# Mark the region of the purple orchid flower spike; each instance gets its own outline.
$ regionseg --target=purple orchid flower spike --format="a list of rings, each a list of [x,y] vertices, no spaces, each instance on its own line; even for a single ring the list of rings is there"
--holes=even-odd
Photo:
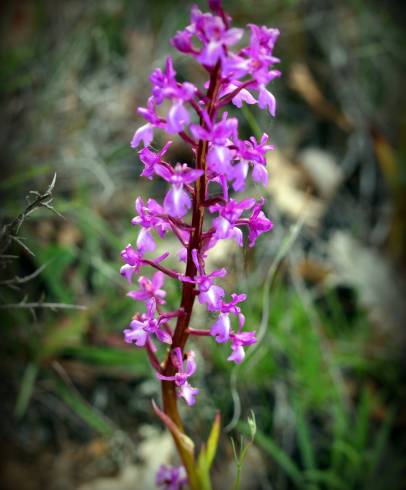
[[[194,405],[199,390],[188,382],[197,369],[194,351],[184,353],[190,336],[211,338],[221,344],[229,343],[231,350],[228,360],[238,364],[244,360],[246,347],[256,342],[255,331],[244,331],[245,318],[241,306],[247,295],[234,293],[226,301],[224,289],[216,282],[227,274],[224,268],[206,274],[207,257],[221,240],[230,239],[243,246],[243,228],[247,230],[249,247],[254,246],[258,237],[272,228],[272,223],[263,212],[264,199],[234,198],[231,193],[249,189],[249,181],[266,185],[268,181],[267,153],[273,149],[267,134],[263,134],[259,141],[255,138],[239,139],[237,117],[229,117],[226,106],[232,103],[236,108],[256,104],[274,117],[277,103],[268,85],[281,74],[274,66],[280,61],[272,54],[280,31],[262,26],[249,25],[248,36],[244,46],[242,29],[231,27],[231,18],[223,9],[221,0],[208,0],[211,12],[203,13],[196,6],[191,9],[190,25],[175,34],[171,44],[181,53],[190,55],[208,75],[208,79],[199,86],[184,80],[178,81],[172,58],[168,57],[163,68],[155,68],[150,77],[152,88],[146,106],[137,110],[146,122],[135,133],[131,142],[133,149],[143,145],[138,154],[143,166],[141,176],[151,180],[159,176],[170,185],[162,202],[137,198],[135,206],[137,214],[130,223],[140,227],[135,246],[128,245],[121,253],[124,264],[120,271],[130,283],[134,273],[139,275],[141,267],[151,266],[155,272],[152,277],[141,276],[138,280],[139,288],[128,293],[132,299],[145,303],[146,312],[135,314],[128,328],[124,330],[124,341],[145,348],[150,362],[162,383],[163,411],[155,405],[155,411],[171,431],[186,471],[191,490],[199,490],[202,486],[193,459],[180,441],[185,434],[177,405],[177,398],[183,398],[189,406]],[[189,147],[194,160],[189,165],[169,162],[166,155],[173,138],[177,138]],[[196,298],[210,312],[218,312],[210,329],[194,329],[190,325]],[[174,311],[164,311],[166,295],[164,287],[164,275],[179,283],[182,289],[180,307]],[[158,474],[157,484],[168,490],[178,490],[187,482],[177,469],[163,467]],[[175,269],[169,268],[168,251],[155,258],[149,258],[158,248],[157,240],[172,236],[179,242]],[[157,130],[174,136],[157,151],[150,146]],[[171,325],[171,320],[176,318],[176,325]],[[166,355],[163,361],[158,358],[162,354]]]
[[[184,363],[181,348],[175,348],[171,353],[172,363],[177,368],[177,372],[172,376],[166,376],[156,372],[156,374],[159,379],[166,381],[173,381],[178,388],[177,393],[178,397],[183,397],[188,405],[193,405],[195,402],[195,396],[199,393],[198,389],[194,388],[189,384],[188,379],[190,377],[194,374],[196,370],[195,353],[192,351],[186,354],[186,363]]]
[[[177,467],[161,465],[157,473],[156,478],[156,483],[158,487],[162,490],[181,490],[187,483],[187,477],[185,468],[183,466]]]
[[[161,305],[165,304],[166,291],[162,289],[164,282],[164,274],[160,271],[158,271],[153,275],[152,280],[144,276],[140,276],[138,280],[140,286],[140,290],[132,291],[126,294],[133,299],[139,301],[145,301],[149,299],[154,298],[157,304]]]
[[[170,169],[162,165],[156,165],[155,172],[172,185],[170,189],[167,193],[164,200],[164,207],[168,214],[176,218],[184,216],[191,207],[191,201],[187,192],[185,191],[184,186],[192,183],[198,179],[203,174],[203,170],[197,170],[189,168],[186,164],[177,163],[174,169]]]

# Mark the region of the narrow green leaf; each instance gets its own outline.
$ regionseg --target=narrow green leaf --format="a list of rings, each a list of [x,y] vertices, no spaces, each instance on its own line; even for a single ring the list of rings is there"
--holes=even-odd
[[[298,443],[301,455],[304,465],[307,470],[316,470],[315,456],[311,438],[310,435],[310,431],[299,399],[296,399],[293,405],[295,415],[296,427],[298,439]]]
[[[349,462],[354,466],[358,466],[360,459],[360,455],[358,451],[349,443],[344,440],[338,440],[334,442],[333,449],[337,455],[342,455]]]
[[[59,353],[69,346],[79,344],[88,326],[88,311],[81,311],[74,314],[61,320],[59,319],[57,324],[52,324],[45,333],[41,341],[37,355],[39,361],[52,357]]]
[[[200,483],[195,461],[194,452],[194,443],[186,434],[182,432],[169,416],[158,407],[154,401],[152,401],[153,410],[171,433],[173,437],[179,453],[188,475],[189,484],[192,489],[204,490]]]
[[[306,480],[310,483],[320,483],[325,484],[327,488],[342,490],[347,490],[347,484],[340,480],[337,475],[329,471],[314,470],[310,470],[305,472]]]
[[[187,453],[193,457],[194,446],[194,442],[184,433],[183,433],[167,414],[166,414],[158,407],[154,401],[152,401],[154,411],[168,429],[172,434],[175,439],[182,447]]]
[[[372,402],[370,390],[366,387],[363,391],[358,406],[354,430],[354,441],[355,445],[359,450],[363,450],[366,446],[369,428],[369,423],[371,412],[371,408]]]
[[[62,380],[55,378],[55,382],[54,387],[55,391],[71,409],[76,414],[93,429],[97,432],[106,437],[110,437],[114,430],[112,422],[99,412],[88,404],[80,395],[77,391],[65,384]]]
[[[123,348],[89,345],[78,345],[76,346],[68,346],[61,351],[61,355],[67,355],[86,363],[94,365],[115,368],[122,368],[131,373],[135,374],[144,372],[146,364],[147,366],[146,357],[137,350],[130,350]]]
[[[221,417],[219,412],[217,412],[210,432],[207,444],[203,445],[200,451],[198,459],[198,472],[202,490],[211,490],[210,470],[217,450],[218,443],[220,431],[220,427]]]
[[[217,449],[220,432],[221,417],[220,412],[217,412],[212,427],[208,440],[207,444],[206,457],[208,468],[210,469],[216,453]]]
[[[373,443],[369,464],[371,475],[373,476],[376,472],[379,466],[380,459],[384,453],[394,421],[395,415],[395,411],[393,407],[386,410],[385,417]]]
[[[53,167],[48,164],[43,164],[41,165],[36,165],[29,168],[26,166],[24,166],[22,171],[18,173],[13,173],[13,175],[8,178],[1,181],[0,184],[0,189],[4,191],[17,188],[22,184],[33,178],[47,173],[51,173]]]
[[[17,418],[21,418],[25,413],[29,403],[37,376],[38,372],[38,368],[37,364],[33,363],[29,363],[25,370],[21,381],[20,388],[17,399],[15,407],[14,413]]]
[[[257,430],[256,436],[256,440],[258,444],[264,451],[270,455],[277,465],[281,467],[289,478],[296,484],[298,488],[303,488],[304,482],[304,476],[299,468],[287,453],[278,446],[273,439],[269,437]],[[249,432],[247,424],[238,424],[242,432],[248,434]]]

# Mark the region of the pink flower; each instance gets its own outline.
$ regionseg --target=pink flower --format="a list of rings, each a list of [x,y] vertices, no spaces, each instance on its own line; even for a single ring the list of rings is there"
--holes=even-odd
[[[266,167],[266,153],[273,149],[273,146],[267,144],[268,136],[265,132],[261,138],[259,144],[254,137],[249,138],[249,140],[237,140],[235,143],[238,149],[237,155],[240,161],[233,169],[233,177],[234,181],[233,186],[234,190],[239,191],[244,190],[246,178],[248,174],[249,166],[252,165],[253,169],[252,176],[254,181],[267,185],[268,175]]]
[[[228,359],[230,361],[232,361],[239,365],[245,358],[245,354],[244,347],[251,345],[256,342],[255,332],[239,332],[237,333],[231,333],[230,337],[231,339],[231,346],[232,352]]]
[[[248,222],[249,234],[248,232],[249,247],[253,247],[258,236],[262,234],[271,230],[273,225],[271,221],[266,217],[262,210],[262,208],[264,201],[262,198],[255,206],[253,210],[252,214],[250,218],[248,218]]]
[[[173,66],[173,62],[171,57],[168,57],[166,61],[165,70],[163,71],[159,68],[155,69],[151,75],[150,80],[152,84],[152,94],[157,104],[161,104],[164,99],[176,99],[185,102],[192,99],[197,89],[191,82],[178,83],[176,79],[176,73]]]
[[[223,288],[213,284],[213,278],[218,277],[224,277],[226,273],[226,269],[221,269],[208,274],[206,274],[200,261],[198,253],[196,249],[192,249],[192,257],[198,274],[192,278],[183,275],[180,279],[184,282],[192,283],[197,285],[199,289],[198,295],[198,299],[201,304],[206,304],[209,311],[214,311],[218,310],[221,304],[221,300],[224,295],[224,291]]]
[[[187,125],[190,121],[190,116],[184,105],[182,101],[178,101],[174,103],[168,113],[167,119],[166,130],[170,134],[174,133],[178,133],[184,130],[185,125]]]
[[[149,123],[148,123],[143,126],[140,127],[135,133],[131,141],[131,147],[133,148],[137,148],[141,142],[142,141],[144,142],[144,146],[147,146],[152,142],[153,138],[153,125]]]
[[[166,219],[163,207],[158,204],[154,199],[148,199],[147,204],[145,204],[141,197],[137,197],[135,204],[135,209],[140,214],[131,220],[132,225],[138,225],[146,229],[154,229],[159,235],[162,238],[171,227],[167,218]]]
[[[154,166],[162,161],[162,157],[167,151],[169,147],[172,143],[172,141],[168,141],[159,152],[153,152],[146,146],[138,152],[141,161],[144,165],[144,169],[140,176],[149,178],[151,180],[155,173],[154,170]]]
[[[189,168],[186,164],[182,164],[178,163],[173,170],[162,165],[156,165],[155,172],[172,185],[170,189],[165,196],[164,203],[165,210],[173,217],[183,217],[191,206],[191,201],[188,193],[184,190],[184,186],[193,182],[199,178],[203,174],[203,170],[197,170]]]
[[[178,347],[171,352],[172,363],[178,371],[172,376],[166,376],[156,372],[157,377],[162,380],[169,381],[173,381],[179,389],[177,392],[178,396],[184,398],[188,405],[193,405],[195,402],[195,396],[199,393],[198,389],[191,387],[187,380],[194,374],[196,370],[195,353],[192,351],[186,354],[186,361],[184,363],[181,349]]]
[[[167,318],[159,316],[157,320],[155,317],[156,309],[156,302],[154,298],[152,298],[146,302],[147,312],[133,319],[129,325],[130,328],[124,330],[125,341],[128,343],[133,343],[139,347],[143,347],[146,345],[147,341],[153,333],[159,341],[168,344],[172,344],[172,338],[169,333],[161,329],[160,325],[168,320]]]
[[[255,203],[255,199],[247,199],[243,200],[239,203],[231,199],[224,205],[217,204],[209,208],[211,212],[219,211],[219,216],[213,220],[213,225],[215,229],[214,237],[217,239],[234,239],[239,246],[243,247],[243,236],[241,230],[237,226],[239,218],[244,211],[251,208]]]
[[[121,257],[126,263],[122,266],[120,270],[120,274],[121,274],[127,278],[128,282],[131,282],[132,275],[134,272],[138,273],[139,269],[143,262],[143,253],[138,250],[134,249],[129,243],[121,253]]]
[[[216,342],[223,343],[228,342],[230,334],[231,326],[230,318],[228,313],[221,313],[215,323],[211,326],[210,334],[215,338]]]
[[[140,276],[138,280],[140,286],[140,290],[132,291],[126,294],[133,299],[139,301],[145,301],[149,299],[154,298],[157,304],[165,304],[164,299],[166,295],[166,291],[161,289],[164,283],[164,274],[159,271],[153,275],[152,280],[144,276]]]

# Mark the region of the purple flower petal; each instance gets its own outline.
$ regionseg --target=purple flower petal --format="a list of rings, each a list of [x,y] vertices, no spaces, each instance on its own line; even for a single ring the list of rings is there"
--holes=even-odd
[[[171,186],[170,190],[167,193],[164,200],[164,207],[168,214],[174,217],[182,217],[187,214],[188,211],[191,207],[191,201],[189,196],[187,192],[180,186]]]
[[[147,229],[143,228],[142,228],[138,236],[137,241],[137,246],[138,250],[143,253],[146,252],[151,252],[155,250],[156,248],[156,244],[150,233]]]
[[[144,142],[144,146],[147,146],[152,142],[153,138],[153,126],[149,123],[145,124],[145,125],[140,127],[135,133],[131,141],[131,147],[135,149],[139,146],[140,142],[142,141]]]
[[[188,112],[180,101],[174,104],[173,104],[167,115],[167,121],[166,130],[170,133],[178,133],[183,130],[185,125],[189,123],[190,117]]]
[[[209,311],[215,311],[219,309],[221,305],[221,298],[223,298],[225,293],[223,288],[216,285],[212,285],[206,292],[202,292],[198,295],[198,299],[200,304],[206,304]]]
[[[186,402],[189,406],[193,406],[194,405],[196,400],[195,399],[196,395],[198,394],[200,390],[196,388],[194,388],[187,382],[186,381],[183,385],[178,388],[178,396],[184,398]]]
[[[231,324],[230,319],[228,314],[220,313],[218,318],[211,328],[210,333],[215,339],[219,343],[223,343],[228,342],[231,328]]]
[[[261,86],[259,90],[258,104],[261,109],[263,109],[267,108],[270,113],[273,117],[275,117],[276,109],[276,100],[272,93],[268,91],[265,87]]]

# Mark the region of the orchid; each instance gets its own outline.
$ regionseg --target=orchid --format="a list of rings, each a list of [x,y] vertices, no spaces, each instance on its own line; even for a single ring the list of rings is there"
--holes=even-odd
[[[230,117],[225,107],[230,104],[240,109],[243,103],[257,106],[275,116],[276,99],[267,85],[281,74],[274,66],[280,61],[272,53],[280,31],[263,26],[249,25],[248,44],[243,48],[244,29],[230,27],[231,17],[223,11],[221,0],[209,0],[212,13],[203,13],[196,7],[191,8],[191,24],[174,36],[172,46],[181,53],[192,57],[209,76],[200,87],[187,81],[178,82],[172,56],[167,57],[164,68],[157,67],[150,76],[152,87],[146,106],[137,111],[147,122],[135,132],[130,146],[137,150],[143,169],[140,175],[150,180],[160,178],[169,185],[162,202],[138,197],[135,203],[136,216],[130,222],[140,230],[134,245],[128,244],[120,254],[124,263],[120,271],[131,284],[134,274],[144,274],[138,277],[138,288],[130,291],[127,296],[145,305],[145,311],[136,313],[124,333],[124,341],[146,351],[157,378],[161,381],[163,410],[154,404],[154,410],[171,431],[184,467],[179,468],[161,467],[156,480],[160,488],[179,489],[187,482],[192,490],[202,489],[194,457],[191,453],[178,409],[178,399],[182,398],[189,407],[196,404],[199,390],[189,383],[198,368],[194,351],[186,349],[189,338],[208,337],[220,344],[229,344],[228,361],[240,364],[245,358],[245,349],[256,342],[255,332],[245,329],[245,318],[241,306],[247,295],[233,291],[230,297],[219,282],[227,273],[226,269],[208,270],[207,258],[211,250],[222,240],[232,239],[242,248],[246,237],[249,247],[254,246],[259,236],[271,230],[272,222],[265,216],[264,199],[230,197],[230,193],[244,191],[249,181],[266,186],[268,180],[267,155],[273,148],[265,132],[258,141],[255,137],[240,140],[238,117]],[[165,159],[168,149],[176,137],[191,147],[194,162],[172,164]],[[179,243],[176,266],[169,267],[165,264],[170,252],[150,258],[158,247],[157,239],[163,239],[171,232]],[[164,277],[178,282],[183,290],[178,310],[165,311],[167,295],[164,286]],[[195,329],[190,324],[196,298],[214,318],[209,329]],[[151,146],[157,132],[172,135],[160,149]],[[145,271],[147,267],[155,270],[151,278]]]
[[[153,276],[151,280],[149,278],[142,276],[139,277],[138,282],[140,286],[140,289],[135,291],[131,291],[126,295],[135,300],[141,301],[145,301],[149,299],[154,298],[157,304],[165,304],[166,290],[161,289],[164,283],[165,276],[162,272],[158,271]]]

